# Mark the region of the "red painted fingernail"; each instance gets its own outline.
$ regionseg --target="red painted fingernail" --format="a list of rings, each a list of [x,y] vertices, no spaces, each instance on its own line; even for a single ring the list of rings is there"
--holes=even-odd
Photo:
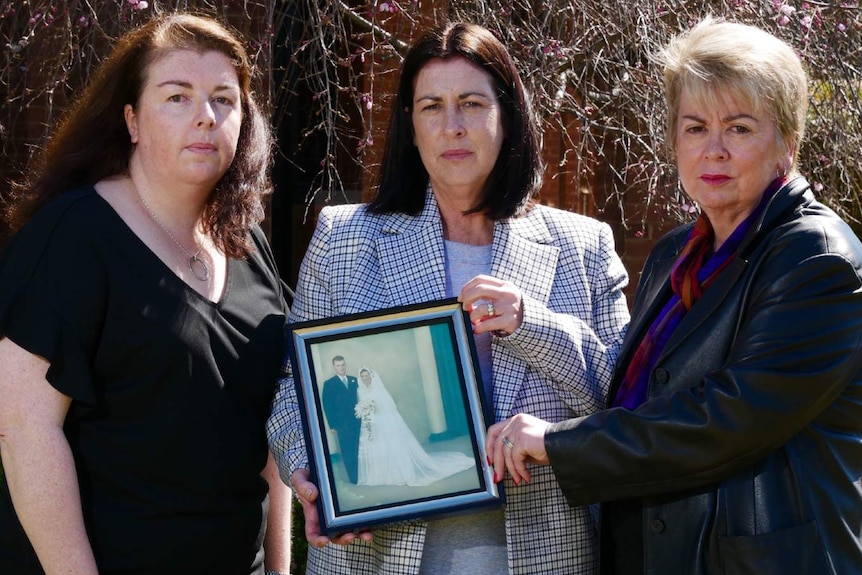
[[[486,459],[489,466],[493,465],[491,459],[489,455],[486,455]]]
[[[516,486],[519,486],[519,482],[518,480],[513,478],[513,481]]]
[[[498,478],[496,473],[495,471],[493,478],[493,482],[496,483],[498,482]]]

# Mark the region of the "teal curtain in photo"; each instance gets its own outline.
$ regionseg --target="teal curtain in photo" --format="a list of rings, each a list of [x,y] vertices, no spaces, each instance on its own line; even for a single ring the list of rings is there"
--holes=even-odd
[[[468,432],[465,410],[465,399],[462,395],[458,368],[452,334],[448,323],[430,325],[430,329],[436,365],[440,382],[442,399],[447,425],[447,436],[458,436]]]

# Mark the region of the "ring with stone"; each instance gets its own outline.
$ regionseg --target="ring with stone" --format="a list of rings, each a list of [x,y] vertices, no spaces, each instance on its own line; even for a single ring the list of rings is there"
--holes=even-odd
[[[496,317],[495,309],[494,305],[492,301],[487,302],[487,315],[492,317]]]
[[[512,449],[514,448],[514,445],[512,441],[507,437],[503,437],[502,440],[503,443],[507,448]]]

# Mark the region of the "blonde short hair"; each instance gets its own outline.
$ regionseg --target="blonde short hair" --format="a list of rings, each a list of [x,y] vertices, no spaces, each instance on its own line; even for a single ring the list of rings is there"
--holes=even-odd
[[[729,96],[740,98],[751,104],[756,111],[768,114],[775,121],[781,142],[793,152],[793,162],[795,167],[797,154],[804,137],[808,103],[807,75],[794,49],[783,41],[757,27],[707,17],[690,30],[672,39],[658,55],[658,60],[663,67],[665,91],[668,108],[667,131],[667,143],[674,154],[680,102],[683,92],[706,106],[715,105],[723,98]]]

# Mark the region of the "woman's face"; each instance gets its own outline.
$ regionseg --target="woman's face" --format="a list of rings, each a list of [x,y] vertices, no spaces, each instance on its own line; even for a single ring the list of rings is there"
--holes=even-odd
[[[235,155],[242,121],[241,92],[236,71],[227,56],[217,51],[200,53],[188,50],[175,50],[166,54],[149,65],[140,97],[135,107],[125,106],[125,118],[132,141],[136,145],[133,154],[137,155],[149,178],[160,178],[163,186],[182,184],[212,188],[227,170]]]
[[[364,385],[369,386],[370,386],[371,382],[371,377],[369,372],[365,370],[362,370],[359,375],[360,375],[360,378]]]
[[[768,185],[780,174],[785,173],[792,161],[791,152],[781,143],[775,122],[763,112],[756,112],[746,99],[731,96],[717,99],[718,104],[715,108],[699,103],[684,91],[680,101],[676,142],[678,168],[683,188],[705,213],[714,227],[728,227],[732,229],[754,210]]]
[[[484,185],[495,164],[505,137],[501,111],[491,76],[475,64],[461,57],[446,59],[434,59],[425,64],[416,77],[412,113],[414,140],[435,192],[439,194],[456,194],[475,202],[481,195]]]

